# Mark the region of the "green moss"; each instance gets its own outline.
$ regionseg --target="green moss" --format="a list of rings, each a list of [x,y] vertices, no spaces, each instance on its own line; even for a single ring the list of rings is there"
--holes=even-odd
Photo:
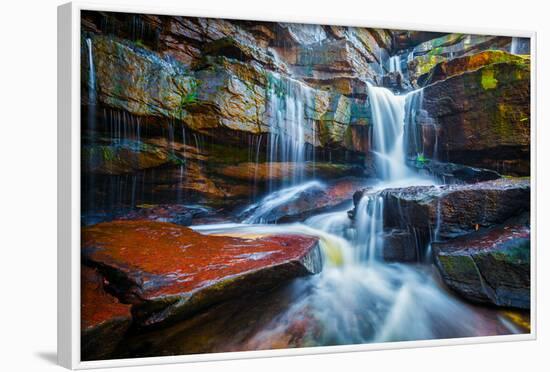
[[[457,255],[440,255],[439,260],[444,269],[444,272],[448,273],[449,276],[454,277],[459,277],[465,279],[471,277],[477,277],[477,270],[474,262],[472,258],[468,255]]]
[[[135,42],[136,46],[137,46],[144,49],[148,49],[148,47],[144,44],[143,40],[139,39],[138,38]]]
[[[249,161],[249,150],[244,146],[238,146],[229,144],[225,145],[212,143],[214,144],[207,144],[206,149],[211,159],[215,159],[215,164],[235,164],[247,162]],[[260,156],[259,161],[263,161],[264,157],[264,153],[263,151],[259,154]]]
[[[503,250],[496,251],[489,253],[498,261],[510,262],[517,263],[530,263],[530,240],[526,239],[522,239],[517,242],[512,242],[507,245]]]
[[[102,157],[104,161],[111,161],[115,160],[117,156],[116,151],[117,150],[110,146],[100,146],[99,148],[101,152]]]
[[[493,68],[487,67],[483,69],[482,68],[481,84],[484,90],[493,89],[494,89],[498,86],[498,81],[495,77]]]

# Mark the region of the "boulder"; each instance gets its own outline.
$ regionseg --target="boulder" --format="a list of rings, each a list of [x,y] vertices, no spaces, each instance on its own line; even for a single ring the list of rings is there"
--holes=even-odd
[[[276,223],[301,221],[315,214],[324,213],[348,203],[350,199],[358,188],[364,185],[365,180],[356,178],[345,178],[324,184],[314,181],[280,190],[270,194],[245,210],[241,215],[247,223]]]
[[[388,237],[383,249],[383,257],[393,261],[417,261],[423,259],[428,244],[433,240],[444,241],[474,232],[484,228],[490,228],[529,211],[530,207],[530,179],[520,179],[504,178],[495,180],[470,184],[457,184],[438,186],[417,186],[384,190],[380,192],[384,204],[383,223],[384,234]],[[355,208],[348,213],[353,220],[362,196],[372,194],[372,190],[366,189],[355,193],[353,197]],[[368,228],[359,226],[356,228]]]
[[[299,276],[315,274],[321,270],[322,260],[317,238],[296,235],[280,236],[269,236],[249,239],[202,235],[188,228],[168,223],[139,220],[141,221],[118,221],[99,224],[83,229],[82,256],[87,264],[97,268],[109,281],[109,289],[125,302],[133,304],[133,314],[138,326],[154,326],[184,318],[211,305],[239,296],[244,293],[273,288],[288,280]]]
[[[423,108],[434,121],[437,135],[424,138],[425,141],[431,141],[439,160],[494,170],[502,174],[525,176],[530,175],[530,93],[530,64],[529,59],[511,57],[509,61],[490,64],[474,70],[454,75],[425,87],[423,93]],[[437,146],[432,142],[436,140]]]
[[[457,184],[438,186],[416,186],[399,189],[387,189],[382,192],[385,200],[384,219],[385,226],[399,228],[410,227],[434,231],[439,224],[439,239],[445,240],[469,233],[484,227],[490,227],[504,222],[511,218],[530,210],[530,180],[507,178],[471,184]]]
[[[108,285],[108,281],[96,270],[86,266],[81,266],[81,347],[83,360],[98,360],[110,358],[111,354],[116,348],[126,333],[131,323],[130,305],[121,303],[120,301],[105,290],[105,285]]]
[[[472,233],[446,242],[432,244],[436,264],[442,275],[444,282],[452,289],[471,301],[487,303],[505,307],[530,308],[530,230],[528,226],[522,225],[506,225]]]

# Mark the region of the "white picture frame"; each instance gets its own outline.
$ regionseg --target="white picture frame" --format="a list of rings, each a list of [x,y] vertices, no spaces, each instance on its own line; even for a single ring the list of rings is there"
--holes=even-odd
[[[536,263],[537,222],[535,217],[537,196],[536,181],[536,134],[537,130],[535,101],[536,95],[536,33],[531,31],[515,31],[465,27],[459,29],[442,26],[381,22],[359,19],[353,21],[292,15],[281,17],[274,17],[266,14],[217,12],[202,13],[181,8],[168,9],[149,6],[124,6],[111,3],[101,5],[83,2],[72,2],[58,7],[58,360],[60,365],[72,369],[82,369],[223,360],[347,352],[440,346],[514,341],[533,340],[537,338],[536,292],[536,264],[531,264],[531,332],[527,334],[384,343],[275,350],[234,352],[193,355],[167,356],[147,358],[89,361],[83,362],[80,358],[80,121],[80,11],[85,10],[101,10],[105,11],[249,20],[342,25],[396,29],[499,35],[529,38],[531,42],[531,234],[531,262]]]

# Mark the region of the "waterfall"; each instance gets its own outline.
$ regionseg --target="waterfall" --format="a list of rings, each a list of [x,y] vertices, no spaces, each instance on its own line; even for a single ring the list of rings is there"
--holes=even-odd
[[[271,73],[269,77],[267,111],[271,132],[267,149],[267,160],[269,164],[270,181],[279,167],[281,174],[291,174],[283,185],[296,185],[304,180],[304,164],[306,160],[305,141],[306,129],[313,129],[312,120],[308,118],[308,106],[311,107],[313,103],[313,96],[310,88],[297,81],[290,79],[282,79],[277,73]],[[271,181],[268,188],[272,189]]]
[[[402,73],[401,68],[401,60],[399,55],[397,55],[389,58],[389,72],[395,72]]]
[[[89,98],[90,104],[95,104],[97,96],[96,89],[96,84],[94,67],[93,56],[92,40],[89,38],[87,38],[86,41],[88,52],[89,75],[88,78]]]
[[[358,205],[355,217],[356,229],[355,247],[356,251],[355,257],[357,262],[375,262],[383,246],[383,215],[384,199],[377,192],[376,194],[363,196]]]
[[[384,207],[384,199],[380,190],[396,185],[403,186],[433,182],[417,175],[408,167],[406,158],[408,153],[414,153],[418,156],[419,152],[423,150],[422,138],[416,123],[417,114],[421,108],[423,96],[422,89],[416,90],[405,95],[395,95],[388,89],[367,84],[373,122],[373,132],[372,144],[373,152],[376,158],[376,168],[380,183],[375,189],[363,195],[356,207],[355,214],[355,235],[354,244],[356,251],[356,259],[360,262],[376,262],[381,255],[384,248],[384,225],[383,221]],[[408,148],[413,145],[413,149]]]
[[[404,121],[405,151],[406,156],[413,155],[417,158],[425,156],[425,154],[421,128],[417,123],[417,116],[422,108],[423,94],[423,88],[411,92],[406,96]],[[437,145],[437,141],[434,145],[434,154],[436,153]]]
[[[381,180],[390,182],[410,178],[413,174],[406,164],[406,159],[409,143],[412,141],[416,149],[421,148],[422,142],[416,123],[416,116],[421,107],[423,94],[422,89],[411,92],[405,95],[395,95],[388,89],[381,87],[375,87],[368,83],[368,92],[373,123],[373,135],[372,142],[373,152],[376,158],[377,174]]]
[[[376,163],[378,176],[383,180],[398,180],[406,177],[409,172],[405,163],[404,138],[404,124],[405,96],[394,95],[390,90],[380,87],[375,87],[370,84],[368,86],[368,92],[371,108],[373,124],[373,136],[372,141],[373,147],[373,151],[376,157]]]
[[[247,224],[258,223],[267,223],[270,215],[273,211],[279,207],[288,205],[290,203],[295,200],[305,192],[315,189],[323,189],[325,186],[321,183],[317,181],[310,181],[305,183],[279,190],[269,194],[257,203],[251,205],[242,212],[242,215],[249,215],[242,222]]]
[[[510,46],[510,53],[513,54],[518,54],[518,38],[516,37],[512,37],[512,40]]]
[[[93,49],[92,40],[87,37],[86,41],[88,52],[88,63],[89,67],[88,80],[88,97],[89,101],[88,110],[88,128],[92,131],[92,136],[95,129],[96,105],[97,101],[96,80],[95,75],[93,57]]]

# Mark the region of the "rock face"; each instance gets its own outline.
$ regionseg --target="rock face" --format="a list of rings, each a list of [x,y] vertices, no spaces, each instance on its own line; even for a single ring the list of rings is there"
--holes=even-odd
[[[126,141],[123,143],[113,143],[83,147],[82,152],[82,159],[83,163],[86,167],[85,171],[98,174],[113,175],[125,174],[156,167],[167,164],[176,164],[183,163],[184,160],[172,154],[161,148],[148,145],[142,142],[134,141]]]
[[[423,258],[422,255],[431,239],[438,241],[444,241],[474,232],[483,228],[489,228],[503,223],[509,219],[529,211],[530,207],[530,181],[526,179],[500,179],[489,181],[466,185],[419,186],[397,189],[386,189],[381,194],[384,200],[383,226],[387,236],[383,255],[387,260],[408,261],[416,261]],[[363,194],[372,192],[367,190],[358,192],[353,196],[356,209]],[[354,217],[355,211],[351,211],[350,216]]]
[[[271,70],[262,64],[231,58],[232,54],[227,55],[211,56],[212,49],[205,48],[200,69],[192,69],[177,61],[125,40],[97,35],[90,39],[93,47],[99,101],[101,105],[121,110],[137,116],[154,117],[158,120],[182,120],[190,130],[210,136],[224,135],[231,138],[234,131],[256,134],[278,133],[273,110],[283,110],[288,119],[302,122],[306,142],[316,146],[337,146],[356,151],[362,150],[351,148],[354,144],[348,137],[361,133],[349,126],[366,126],[370,122],[365,83],[360,94],[348,90],[344,96],[341,92],[330,92],[310,86],[277,70]],[[370,68],[365,57],[350,57],[349,65],[340,67],[354,75],[359,71]],[[281,98],[293,101],[285,103],[300,105],[301,112],[278,104]],[[315,54],[295,62],[310,67],[316,60]],[[321,51],[318,56],[335,56],[329,51]],[[83,63],[83,75],[87,75],[90,68]],[[321,129],[316,135],[316,125],[322,125]],[[215,51],[229,53],[226,49],[220,48]],[[350,50],[337,45],[338,50]],[[328,63],[336,63],[330,57]],[[362,65],[355,65],[361,61]]]
[[[221,175],[229,178],[254,182],[277,181],[283,181],[291,177],[294,172],[302,171],[306,178],[315,178],[323,180],[332,180],[348,176],[355,176],[359,177],[365,175],[365,168],[355,165],[351,165],[316,162],[317,163],[309,162],[305,164],[283,163],[279,162],[275,163],[261,163],[245,162],[247,163],[232,164],[226,165],[213,170],[215,172]]]
[[[81,328],[82,360],[96,360],[109,358],[111,354],[122,339],[129,327],[131,322],[130,306],[126,304],[122,304],[118,299],[105,291],[105,285],[109,282],[96,270],[86,266],[82,266],[81,275]]]
[[[514,62],[520,64],[524,64],[527,57],[510,54],[504,51],[496,50],[488,50],[477,53],[443,61],[437,64],[429,71],[418,78],[418,84],[422,86],[426,86],[438,81],[444,80],[452,76],[459,75],[466,72],[473,71],[485,66],[497,63],[507,63]]]
[[[447,242],[433,244],[435,260],[445,282],[449,287],[470,300],[502,306],[508,306],[526,309],[530,308],[530,227],[519,225],[507,225],[493,228],[487,230],[469,234]]]
[[[411,57],[408,63],[409,76],[412,83],[417,84],[417,79],[421,76],[429,73],[437,64],[454,58],[472,54],[488,49],[509,51],[511,47],[512,41],[512,37],[503,37],[480,35],[452,34],[446,34],[444,35],[424,42],[414,47],[411,53]]]
[[[423,108],[435,122],[436,136],[423,138],[429,142],[437,141],[436,152],[440,161],[447,161],[482,168],[492,169],[502,174],[525,176],[530,174],[530,64],[528,59],[506,56],[502,52],[497,59],[506,61],[488,64],[470,71],[469,63],[477,67],[479,63],[492,61],[487,56],[473,57],[454,64],[450,62],[438,69],[451,75],[444,80],[438,81],[424,88]],[[466,69],[463,73],[458,73],[449,66]],[[441,73],[434,72],[435,76],[446,76]]]
[[[83,256],[86,263],[97,268],[109,281],[109,290],[118,295],[123,302],[133,304],[132,312],[139,326],[151,326],[183,318],[203,308],[248,292],[274,288],[287,280],[298,276],[316,274],[321,270],[322,261],[317,238],[293,235],[285,236],[270,236],[254,239],[245,239],[217,236],[205,236],[184,227],[167,223],[146,221],[116,221],[92,226],[83,230]]]

